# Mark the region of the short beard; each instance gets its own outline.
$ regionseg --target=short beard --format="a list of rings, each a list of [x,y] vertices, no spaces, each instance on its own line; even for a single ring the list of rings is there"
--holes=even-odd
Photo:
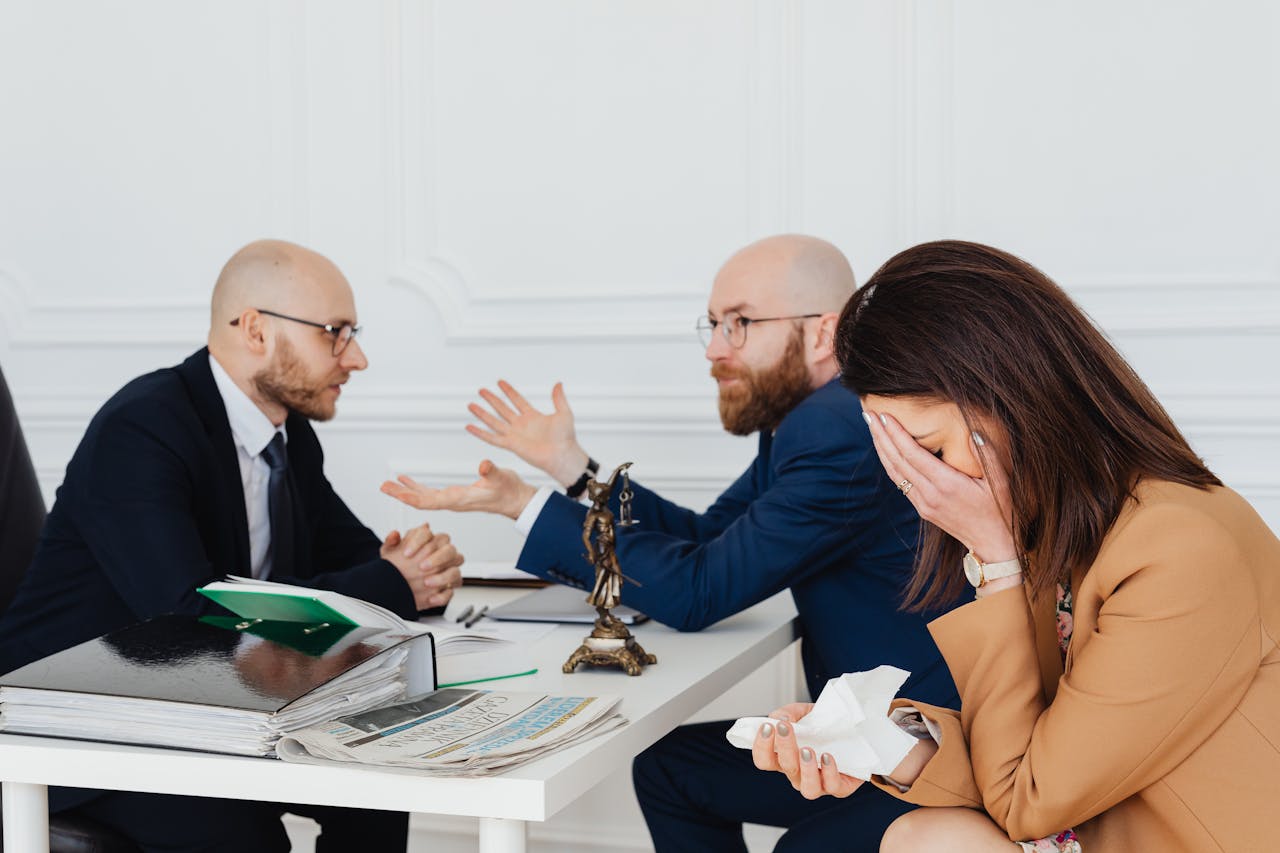
[[[790,412],[812,392],[811,379],[804,357],[804,330],[796,329],[778,361],[771,367],[757,370],[745,369],[730,369],[714,363],[711,371],[713,378],[739,378],[743,384],[720,390],[719,411],[724,429],[735,435],[748,435],[760,431],[773,431]]]
[[[252,379],[255,388],[264,399],[271,401],[314,421],[328,421],[336,414],[336,406],[327,405],[322,395],[328,386],[316,387],[302,362],[287,339],[282,337],[277,340],[277,357],[273,364],[255,374]]]

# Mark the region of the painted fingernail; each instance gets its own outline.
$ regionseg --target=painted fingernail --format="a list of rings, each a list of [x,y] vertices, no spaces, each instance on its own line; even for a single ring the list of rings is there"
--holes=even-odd
[[[786,722],[779,722],[777,725],[777,731],[780,736],[785,737],[790,736],[791,732],[790,728]]]
[[[833,758],[830,753],[824,753],[821,757],[821,763],[825,766],[831,766],[833,763]]]
[[[863,411],[861,414],[865,422],[869,425],[871,424],[871,417],[867,412]]]
[[[768,738],[772,736],[773,732],[773,727],[770,723],[766,723],[761,727],[760,734],[762,738]]]
[[[814,754],[811,748],[806,747],[801,749],[800,753],[802,762],[811,763],[814,759]]]
[[[974,442],[977,446],[985,446],[985,442],[983,438],[977,431],[973,431],[971,435]]]
[[[879,414],[878,416],[882,425],[887,426],[887,419],[885,414]]]

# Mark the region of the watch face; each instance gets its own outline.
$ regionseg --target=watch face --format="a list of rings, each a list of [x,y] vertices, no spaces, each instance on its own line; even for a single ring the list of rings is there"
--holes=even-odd
[[[963,559],[963,566],[966,577],[973,587],[979,587],[983,581],[983,573],[981,565],[972,553],[966,553]]]

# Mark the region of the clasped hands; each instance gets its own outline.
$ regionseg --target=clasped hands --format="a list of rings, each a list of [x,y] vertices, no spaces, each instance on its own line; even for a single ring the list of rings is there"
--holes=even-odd
[[[393,529],[385,538],[380,548],[380,557],[389,562],[399,571],[411,589],[418,611],[444,606],[451,600],[454,590],[461,585],[461,566],[464,560],[447,533],[435,534],[426,523],[402,533]]]

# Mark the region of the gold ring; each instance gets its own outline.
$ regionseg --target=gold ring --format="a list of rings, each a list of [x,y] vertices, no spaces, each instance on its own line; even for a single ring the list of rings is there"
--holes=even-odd
[[[913,485],[908,479],[904,479],[896,485],[905,496],[913,487]]]

